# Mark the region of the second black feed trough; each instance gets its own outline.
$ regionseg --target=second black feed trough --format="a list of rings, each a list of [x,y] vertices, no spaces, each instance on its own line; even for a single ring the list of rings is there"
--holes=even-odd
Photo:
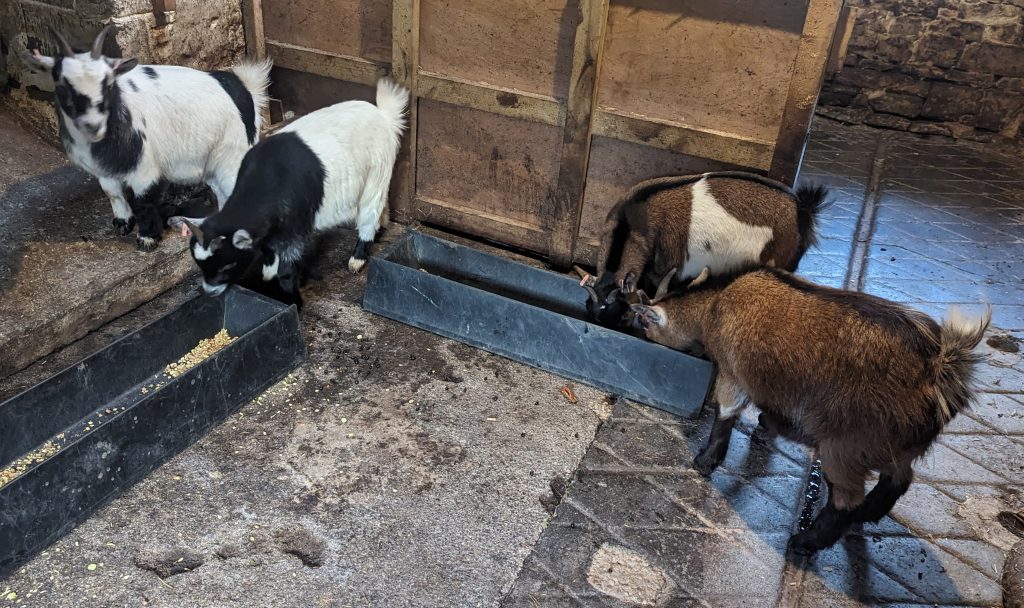
[[[586,322],[586,293],[573,278],[529,266],[411,230],[370,260],[363,306],[367,310],[578,381],[683,416],[694,416],[702,407],[714,370],[710,362],[616,331]]]
[[[199,297],[41,383],[0,404],[0,580],[170,458],[182,451],[252,398],[288,374],[307,357],[295,309],[237,287],[218,297]]]

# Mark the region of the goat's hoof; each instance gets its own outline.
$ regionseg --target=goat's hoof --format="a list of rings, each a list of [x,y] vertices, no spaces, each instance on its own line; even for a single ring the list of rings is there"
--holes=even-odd
[[[158,244],[158,240],[151,237],[137,236],[136,241],[137,250],[145,252],[151,252],[157,249]]]
[[[136,221],[133,216],[126,219],[118,218],[116,217],[112,219],[112,225],[116,233],[121,236],[126,236],[130,234],[136,225]]]
[[[693,469],[703,476],[708,478],[718,466],[721,461],[715,458],[704,450],[699,453],[694,459],[693,464]]]
[[[358,259],[354,257],[351,257],[348,262],[348,268],[352,273],[357,274],[362,270],[366,263],[366,259]]]

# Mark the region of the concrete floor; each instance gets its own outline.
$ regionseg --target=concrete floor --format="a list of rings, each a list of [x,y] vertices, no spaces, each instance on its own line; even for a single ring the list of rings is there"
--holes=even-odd
[[[363,312],[358,304],[366,280],[344,270],[352,235],[344,234],[332,244],[307,290],[302,324],[310,349],[310,362],[0,584],[0,606],[690,606],[998,605],[1003,554],[1015,539],[994,520],[1000,510],[1018,508],[1024,477],[1024,367],[1020,355],[995,352],[981,374],[986,390],[976,410],[959,418],[919,467],[919,481],[885,521],[852,536],[807,563],[786,559],[785,544],[802,511],[811,455],[798,445],[760,440],[749,418],[734,438],[726,465],[706,482],[687,468],[711,424],[707,415],[688,422],[577,385],[575,406],[560,394],[565,380]],[[993,302],[996,327],[1024,336],[1024,202],[1019,161],[969,146],[817,121],[802,177],[833,186],[836,198],[823,223],[823,243],[806,257],[800,271],[825,284],[866,289],[941,315],[948,303]],[[194,285],[182,285],[0,384],[0,400],[193,296]],[[569,486],[553,517],[546,511],[565,488]]]

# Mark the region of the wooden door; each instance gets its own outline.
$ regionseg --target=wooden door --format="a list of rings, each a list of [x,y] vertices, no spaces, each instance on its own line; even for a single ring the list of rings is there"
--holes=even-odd
[[[795,178],[842,0],[392,0],[262,0],[245,5],[247,43],[254,54],[267,53],[275,62],[273,94],[289,109],[302,113],[349,98],[372,99],[375,79],[390,72],[413,92],[410,122],[392,188],[392,213],[397,218],[439,225],[547,255],[557,265],[593,259],[598,230],[610,206],[633,182],[656,175],[741,167],[791,183]]]

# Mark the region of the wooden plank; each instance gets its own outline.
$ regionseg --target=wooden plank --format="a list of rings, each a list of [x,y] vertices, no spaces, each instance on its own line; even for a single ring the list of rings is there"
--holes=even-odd
[[[751,169],[766,171],[770,168],[774,147],[772,142],[687,126],[669,121],[605,110],[598,110],[594,119],[593,133],[597,135],[650,146],[692,156],[696,156]]]
[[[835,35],[831,47],[828,60],[827,75],[832,76],[836,75],[842,70],[850,41],[856,20],[856,9],[844,3],[843,7],[840,14]]]
[[[611,3],[598,107],[621,113],[650,117],[759,140],[774,141],[783,112],[792,66],[798,51],[808,1],[748,0],[726,2],[665,0],[630,0]]]
[[[496,242],[534,251],[541,251],[546,244],[548,238],[541,228],[509,218],[462,206],[450,202],[419,196],[412,202],[409,219],[431,225],[452,229],[488,239]]]
[[[557,182],[562,129],[556,126],[517,119],[422,98],[418,110],[417,157],[417,197],[428,197],[540,227],[547,225],[545,201]],[[545,254],[548,247],[542,246],[537,251]]]
[[[770,177],[791,185],[795,183],[806,144],[809,126],[824,77],[827,59],[843,0],[810,0],[796,60],[791,71],[792,76],[770,171]]]
[[[392,60],[392,3],[388,0],[303,0],[296,2],[268,1],[263,6],[266,38],[344,56],[359,57],[378,63],[389,64]]]
[[[583,200],[591,140],[591,125],[596,102],[605,29],[609,7],[609,0],[580,0],[580,17],[575,36],[571,77],[556,186],[547,197],[547,212],[544,219],[548,227],[549,242],[548,251],[550,260],[556,267],[567,268],[572,262]]]
[[[421,26],[420,65],[424,70],[472,82],[485,82],[565,100],[568,91],[572,64],[573,36],[576,26],[578,0],[421,0]]]
[[[262,0],[242,0],[243,29],[247,54],[251,57],[261,60],[266,57],[266,52],[262,5]]]
[[[389,193],[389,209],[385,209],[385,218],[393,214],[396,219],[408,219],[416,193],[417,149],[418,123],[418,92],[420,17],[420,0],[393,0],[392,31],[393,54],[392,59],[392,78],[410,90],[410,101],[407,117],[407,130],[402,140]]]
[[[277,66],[289,69],[366,85],[374,85],[379,78],[387,74],[387,65],[379,64],[360,58],[335,54],[268,39],[265,43],[267,52]]]
[[[553,97],[515,90],[482,83],[465,81],[421,70],[418,76],[418,92],[420,97],[516,118],[558,126],[564,123],[565,108]]]

